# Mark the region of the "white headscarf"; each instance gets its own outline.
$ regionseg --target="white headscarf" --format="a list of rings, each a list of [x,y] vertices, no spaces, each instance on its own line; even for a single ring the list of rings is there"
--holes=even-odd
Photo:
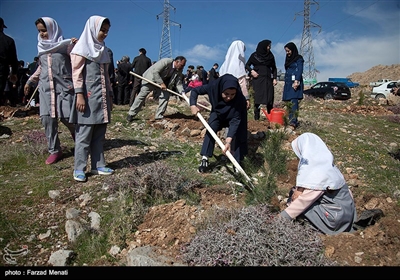
[[[319,136],[312,133],[303,133],[291,143],[293,150],[299,159],[298,172],[296,180],[296,186],[298,186],[314,190],[331,190],[340,189],[345,183],[344,177],[338,168],[333,163],[334,158],[329,149]]]
[[[47,30],[48,35],[48,39],[45,40],[41,38],[40,33],[38,35],[38,46],[37,44],[38,52],[38,56],[39,56],[46,53],[52,53],[56,52],[59,48],[65,45],[67,45],[71,43],[71,39],[64,39],[62,33],[62,29],[54,19],[49,17],[41,17],[45,23],[45,26]]]
[[[105,46],[104,42],[99,42],[97,38],[101,28],[101,26],[106,17],[98,16],[94,15],[89,18],[86,23],[83,31],[78,41],[71,52],[72,54],[76,54],[84,57],[89,60],[99,63],[110,63],[110,58],[107,50]]]
[[[225,57],[225,60],[221,66],[219,72],[220,76],[221,76],[227,73],[231,74],[237,78],[239,78],[246,75],[245,64],[246,60],[245,59],[245,44],[241,40],[237,40],[232,42],[229,48]]]

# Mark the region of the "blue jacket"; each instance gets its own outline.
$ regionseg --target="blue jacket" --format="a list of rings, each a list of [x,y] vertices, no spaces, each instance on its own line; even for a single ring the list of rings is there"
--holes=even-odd
[[[283,92],[282,100],[285,101],[289,101],[292,99],[303,99],[303,94],[304,84],[302,75],[303,73],[304,58],[300,58],[291,64],[289,66],[286,70],[285,75],[285,82]],[[294,80],[300,81],[300,86],[299,86],[296,91],[292,86]],[[293,74],[294,75],[294,79],[292,79]]]

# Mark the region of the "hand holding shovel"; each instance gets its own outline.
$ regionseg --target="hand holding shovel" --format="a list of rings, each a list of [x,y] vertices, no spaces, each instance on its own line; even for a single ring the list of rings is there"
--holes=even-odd
[[[192,113],[198,117],[207,130],[212,136],[216,141],[220,147],[223,151],[225,150],[225,146],[221,140],[219,138],[214,131],[200,113],[200,111],[198,107],[197,106],[205,108],[210,111],[212,110],[201,104],[198,104],[196,105],[191,106],[191,109]],[[251,192],[254,188],[254,184],[253,186],[252,181],[250,178],[245,172],[243,169],[230,152],[228,149],[225,153],[225,154],[239,172],[243,175],[250,186],[250,190]],[[145,78],[133,72],[129,72],[131,74],[142,79],[147,82],[152,84],[160,88],[162,87],[156,83]],[[188,104],[190,106],[190,102],[188,98],[185,94],[180,94],[169,89],[167,89],[167,91],[180,97],[183,97]]]

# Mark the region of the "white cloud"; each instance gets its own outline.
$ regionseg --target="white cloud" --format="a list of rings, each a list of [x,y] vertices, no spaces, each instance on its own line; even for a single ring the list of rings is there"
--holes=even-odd
[[[190,64],[197,64],[202,65],[206,68],[209,66],[205,65],[204,61],[219,61],[221,57],[225,56],[224,50],[217,46],[218,47],[212,47],[202,44],[197,44],[192,48],[183,52],[183,55],[187,58],[187,62]]]
[[[364,72],[376,65],[391,65],[400,63],[399,40],[398,36],[383,36],[379,38],[363,37],[355,38],[351,40],[340,40],[335,36],[330,36],[330,33],[325,36],[313,40],[314,58],[315,66],[320,72],[318,75],[318,80],[325,80],[329,77],[337,76],[338,77],[345,77],[356,72]]]

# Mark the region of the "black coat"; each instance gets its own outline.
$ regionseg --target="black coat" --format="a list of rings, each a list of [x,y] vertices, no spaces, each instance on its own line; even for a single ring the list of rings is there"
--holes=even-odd
[[[134,73],[135,73],[142,76],[145,71],[152,65],[150,58],[143,54],[139,54],[141,55],[135,57],[132,63],[131,68],[134,69]]]
[[[130,72],[132,69],[131,64],[128,62],[122,62],[118,64],[118,83],[120,86],[125,85],[127,85],[131,80],[131,76]]]
[[[214,118],[219,118],[224,127],[229,127],[227,138],[236,136],[243,141],[247,141],[247,102],[242,92],[237,78],[230,74],[226,74],[206,85],[197,87],[191,90],[190,99],[190,105],[196,105],[197,103],[198,95],[202,95],[207,94],[209,97],[209,101],[211,105],[211,111],[209,121]],[[237,91],[235,98],[228,102],[225,102],[222,98],[222,93],[226,88],[227,85],[234,85]]]

